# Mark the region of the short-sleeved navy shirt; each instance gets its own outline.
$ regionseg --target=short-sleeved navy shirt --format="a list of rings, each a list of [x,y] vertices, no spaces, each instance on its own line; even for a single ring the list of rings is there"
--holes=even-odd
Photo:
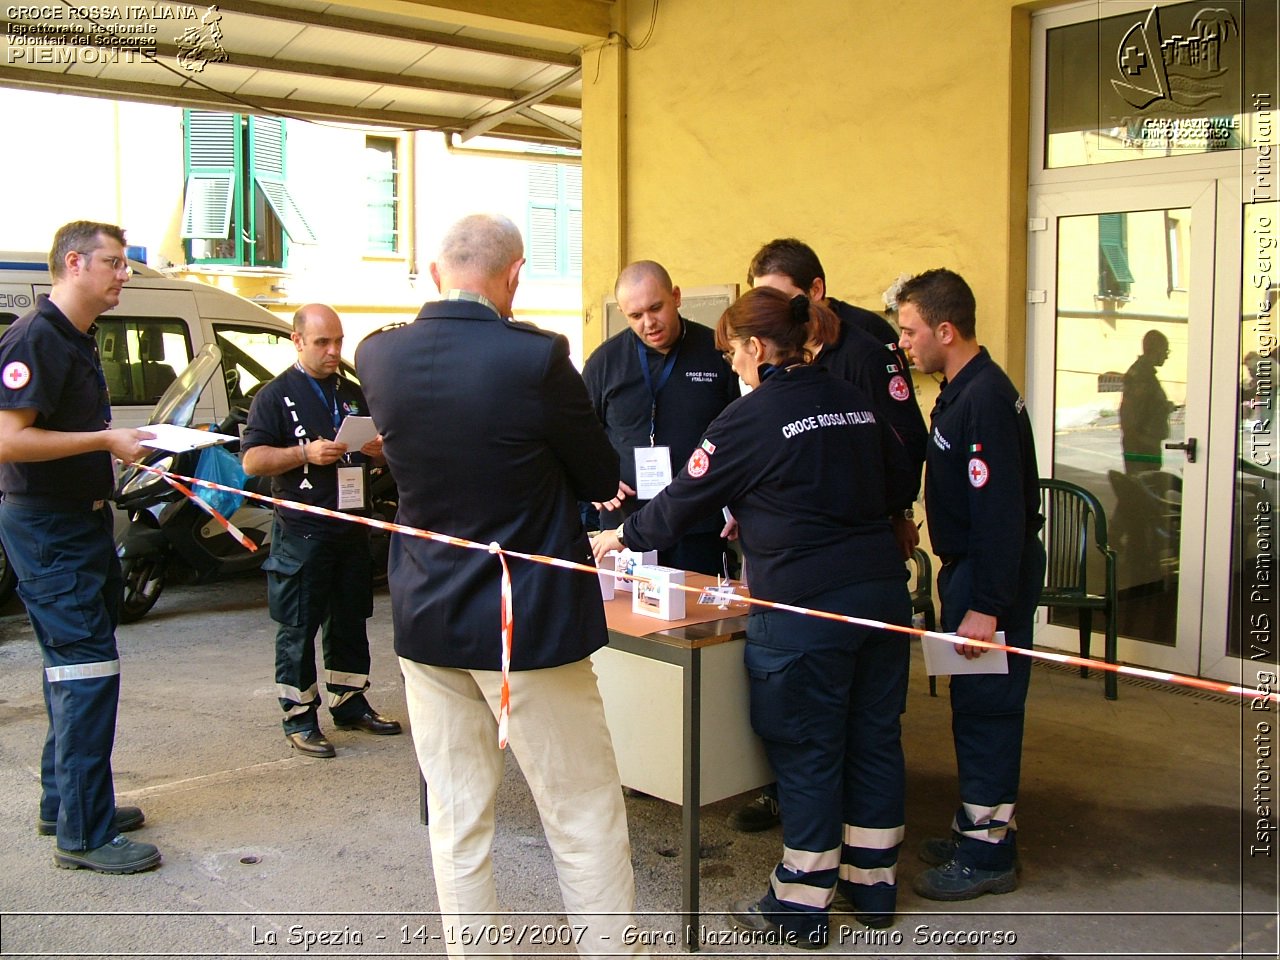
[[[90,432],[108,429],[111,417],[108,393],[98,354],[95,324],[86,333],[79,330],[45,294],[40,294],[34,309],[19,319],[0,338],[0,409],[36,409],[35,428],[65,432]],[[0,489],[7,493],[23,493],[88,500],[109,498],[115,489],[111,455],[105,449],[49,461],[0,464]]]
[[[364,395],[358,386],[336,374],[316,381],[295,364],[262,387],[253,399],[241,443],[243,452],[257,446],[286,447],[294,444],[303,445],[315,439],[333,440],[342,419],[349,415],[368,416],[368,408]],[[331,509],[337,509],[337,468],[343,461],[322,467],[309,463],[272,478],[272,494],[277,497]],[[290,534],[331,540],[367,536],[367,527],[350,522],[289,509],[277,509]],[[357,452],[350,452],[347,459],[354,464],[363,464],[367,459]],[[349,511],[357,515],[368,515],[363,511]]]

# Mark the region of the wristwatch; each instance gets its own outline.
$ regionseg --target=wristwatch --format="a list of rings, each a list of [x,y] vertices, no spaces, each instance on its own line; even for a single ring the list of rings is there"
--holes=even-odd
[[[620,546],[625,547],[623,536],[624,524],[619,524],[614,532]]]
[[[899,515],[902,519],[909,520],[914,520],[914,511],[912,507],[908,507],[901,511]]]

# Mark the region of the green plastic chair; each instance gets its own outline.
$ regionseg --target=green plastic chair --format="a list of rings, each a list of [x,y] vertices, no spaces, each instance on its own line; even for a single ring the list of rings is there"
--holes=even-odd
[[[1069,608],[1078,610],[1081,657],[1089,658],[1094,611],[1101,611],[1106,619],[1104,659],[1109,665],[1117,663],[1117,588],[1116,555],[1108,541],[1106,515],[1098,499],[1088,490],[1070,482],[1048,478],[1040,480],[1041,511],[1046,520],[1041,534],[1046,550],[1046,578],[1039,605],[1054,608]],[[1090,592],[1089,583],[1090,562],[1103,564],[1102,592]],[[1117,700],[1117,674],[1107,670],[1104,680],[1104,695],[1109,700]],[[1088,677],[1088,667],[1080,667],[1080,676]]]

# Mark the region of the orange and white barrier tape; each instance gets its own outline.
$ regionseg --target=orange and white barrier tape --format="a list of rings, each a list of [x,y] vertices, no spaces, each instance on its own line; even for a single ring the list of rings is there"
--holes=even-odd
[[[510,576],[506,558],[511,557],[598,576],[598,567],[559,558],[504,549],[496,542],[485,544],[391,522],[359,517],[329,509],[259,494],[205,480],[167,473],[152,467],[138,465],[172,483],[174,479],[242,495],[269,504],[470,549],[483,550],[498,557],[502,565],[502,692],[499,721],[500,746],[505,746],[509,704],[509,668],[514,627]],[[735,602],[915,636],[929,636],[957,645],[970,645],[1073,666],[1085,667],[1248,699],[1256,703],[1269,702],[1280,703],[1280,691],[1266,687],[1250,688],[1213,680],[1101,661],[1063,653],[1031,649],[969,639],[953,635],[740,595]],[[173,485],[194,499],[231,529],[230,523],[180,485]],[[700,594],[704,588],[672,583],[673,588]],[[633,575],[615,574],[629,580],[642,579]]]
[[[255,552],[259,549],[257,545],[209,503],[202,498],[196,495],[187,487],[174,478],[177,475],[161,474],[164,480],[172,487],[180,492],[211,516],[242,546],[251,552]]]

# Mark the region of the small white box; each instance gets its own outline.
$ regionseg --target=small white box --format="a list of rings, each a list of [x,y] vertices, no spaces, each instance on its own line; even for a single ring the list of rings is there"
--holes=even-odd
[[[657,557],[656,551],[637,552],[625,548],[620,551],[612,552],[614,560],[614,571],[625,576],[615,577],[614,587],[617,591],[632,592],[632,580],[627,579],[625,575],[634,575],[636,567],[643,564],[648,565],[656,565]]]
[[[598,579],[603,600],[608,601],[613,600],[615,596],[615,579],[614,566],[617,553],[611,552],[597,562],[598,574]]]
[[[633,613],[665,620],[677,620],[685,618],[685,591],[676,588],[685,584],[685,572],[679,569],[656,565],[643,564],[636,567],[634,574],[638,579],[633,581],[634,587],[632,608]]]

